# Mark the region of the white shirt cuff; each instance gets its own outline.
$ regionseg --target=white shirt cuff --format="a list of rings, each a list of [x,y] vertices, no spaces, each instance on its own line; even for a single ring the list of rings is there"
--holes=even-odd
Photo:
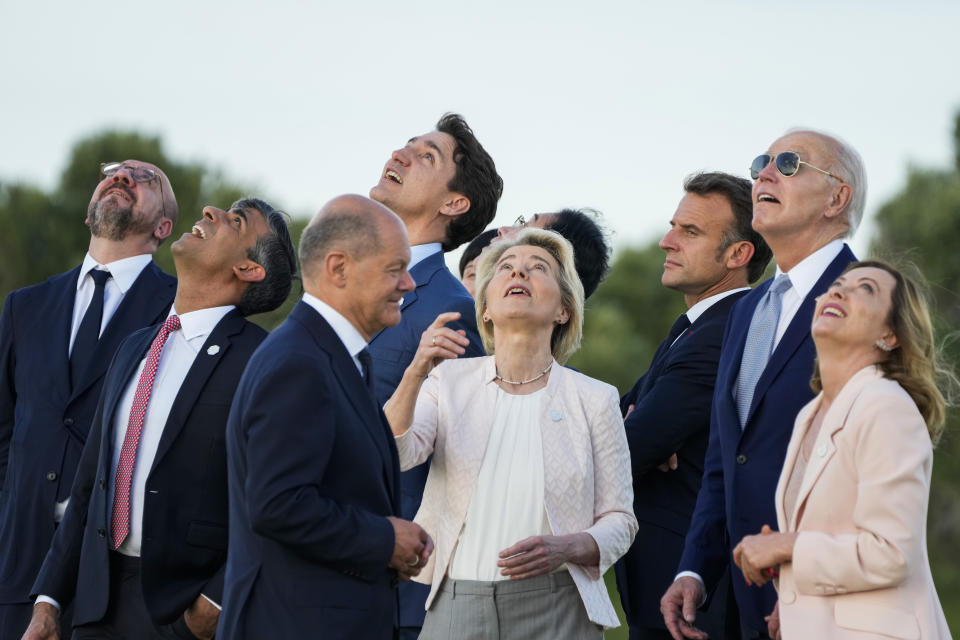
[[[38,595],[36,599],[35,604],[44,603],[50,604],[58,610],[58,613],[61,609],[60,604],[52,598],[45,595]]]
[[[681,571],[675,576],[674,581],[682,577],[693,577],[700,583],[702,594],[703,594],[701,599],[697,606],[698,609],[706,602],[707,596],[705,584],[701,576],[695,572],[691,571]]]
[[[209,597],[202,593],[200,595],[216,608],[220,611],[222,611],[222,606],[216,602],[214,601]]]

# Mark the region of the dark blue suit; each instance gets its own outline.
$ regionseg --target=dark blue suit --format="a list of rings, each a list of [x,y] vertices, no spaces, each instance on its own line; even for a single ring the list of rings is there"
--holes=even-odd
[[[742,299],[731,312],[724,338],[711,416],[710,435],[702,485],[678,570],[697,571],[711,593],[725,567],[731,566],[733,584],[742,624],[749,629],[767,632],[763,617],[771,612],[776,601],[776,594],[771,583],[761,589],[746,586],[743,576],[732,563],[731,550],[745,535],[758,533],[764,523],[776,528],[774,495],[796,414],[813,396],[809,383],[816,351],[810,332],[816,296],[820,295],[855,257],[845,244],[840,254],[834,259],[803,301],[778,344],[757,383],[745,428],[741,431],[734,394],[747,334],[754,311],[773,280],[764,282]]]
[[[710,413],[722,339],[731,307],[747,293],[737,292],[715,302],[671,345],[662,344],[646,373],[622,400],[623,413],[631,403],[636,407],[624,421],[630,449],[634,487],[634,511],[639,524],[638,533],[629,551],[615,565],[619,593],[633,636],[643,637],[641,629],[666,630],[659,605],[661,597],[673,581],[700,486],[709,433]],[[722,637],[725,598],[720,598],[711,616],[698,617],[698,625],[715,637]],[[674,471],[662,472],[654,468],[674,453],[678,456],[678,467]]]
[[[382,405],[390,398],[414,356],[424,330],[443,312],[456,311],[462,313],[459,321],[446,324],[450,329],[464,329],[470,342],[463,357],[485,356],[476,325],[474,300],[446,266],[442,252],[436,252],[417,264],[409,271],[416,284],[415,290],[403,296],[402,319],[398,325],[382,330],[370,340],[369,348],[373,361],[375,393],[377,401]],[[405,581],[399,588],[399,622],[401,627],[421,627],[424,619],[426,598],[429,593],[429,586]],[[419,508],[429,468],[429,461],[401,474],[401,517],[412,521]]]
[[[267,334],[263,329],[247,321],[235,308],[219,321],[199,351],[171,407],[145,487],[140,568],[144,600],[153,622],[166,625],[180,617],[201,592],[217,602],[222,602],[227,543],[228,500],[227,495],[225,428],[230,406],[246,363]],[[133,333],[120,347],[106,376],[102,396],[72,489],[70,504],[33,588],[33,593],[51,596],[63,606],[74,600],[74,626],[101,620],[106,612],[111,590],[119,585],[108,585],[112,504],[111,495],[115,419],[118,405],[131,384],[160,327],[156,326]],[[219,348],[212,355],[207,349],[213,344]]]
[[[90,366],[71,388],[68,349],[79,267],[41,283],[11,293],[4,304],[0,324],[0,526],[0,605],[24,604],[27,624],[30,614],[30,590],[54,534],[54,504],[68,497],[83,446],[89,431],[107,368],[120,342],[134,331],[164,319],[175,295],[176,281],[151,262],[128,290],[102,334]],[[0,628],[0,637],[18,637],[22,630]]]
[[[395,572],[387,567],[394,549],[394,532],[386,517],[397,513],[399,503],[399,465],[394,441],[388,425],[341,340],[320,314],[301,300],[284,323],[269,336],[252,357],[238,388],[228,421],[227,440],[230,511],[230,534],[223,615],[217,636],[233,640],[273,638],[392,638],[396,622]]]

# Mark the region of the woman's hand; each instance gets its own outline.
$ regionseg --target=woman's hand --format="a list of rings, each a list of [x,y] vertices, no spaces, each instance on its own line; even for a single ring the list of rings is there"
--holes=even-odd
[[[445,359],[453,359],[465,353],[465,347],[469,346],[469,340],[462,329],[455,331],[444,326],[449,322],[455,321],[461,317],[460,312],[446,312],[440,314],[421,336],[421,341],[412,361],[406,371],[421,378],[426,378],[432,369]]]
[[[588,566],[599,564],[600,556],[596,541],[587,532],[560,536],[548,535],[534,536],[524,539],[500,552],[500,559],[497,564],[501,569],[501,574],[515,580],[523,579],[553,572],[566,562]]]
[[[778,574],[778,568],[780,564],[791,561],[793,548],[797,533],[775,533],[768,525],[764,525],[759,535],[745,536],[733,551],[733,559],[742,572],[748,585],[762,586]]]
[[[768,628],[768,634],[771,640],[781,640],[781,635],[779,611],[779,599],[771,613],[763,619],[767,622]]]

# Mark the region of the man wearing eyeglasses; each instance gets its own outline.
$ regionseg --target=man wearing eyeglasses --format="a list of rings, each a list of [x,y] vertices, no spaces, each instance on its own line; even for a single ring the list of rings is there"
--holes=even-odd
[[[730,560],[731,549],[746,535],[758,533],[764,524],[776,528],[774,494],[796,414],[813,396],[809,385],[816,351],[809,331],[816,299],[855,257],[842,238],[853,235],[862,216],[866,192],[865,170],[857,151],[833,136],[810,130],[793,130],[774,142],[750,167],[753,184],[753,227],[771,247],[777,265],[776,276],[758,286],[733,307],[725,332],[712,405],[709,443],[701,487],[676,578],[660,602],[666,625],[675,639],[707,637],[696,626],[696,610],[712,591],[726,566],[731,568],[743,638],[763,638],[777,634],[779,622],[774,610],[778,597],[772,585],[751,588]],[[790,594],[780,594],[786,603]]]
[[[92,236],[82,265],[37,285],[9,293],[0,316],[0,638],[19,638],[29,622],[32,606],[30,589],[58,524],[64,514],[81,451],[88,433],[107,368],[120,342],[133,331],[164,319],[173,299],[177,282],[152,261],[151,255],[170,234],[179,213],[174,193],[165,174],[156,166],[135,160],[103,165],[101,179],[92,196],[86,218]]]
[[[473,239],[493,220],[502,190],[502,181],[489,154],[482,146],[464,119],[456,114],[446,114],[438,122],[434,130],[412,138],[401,148],[393,152],[383,169],[378,183],[370,189],[370,198],[387,206],[398,215],[405,225],[411,246],[410,274],[416,283],[416,289],[404,295],[401,305],[402,316],[399,324],[380,331],[369,342],[376,400],[382,405],[392,395],[414,355],[423,332],[441,312],[458,311],[461,319],[446,325],[456,330],[463,330],[470,341],[464,357],[479,356],[484,354],[476,324],[473,298],[445,265],[444,254]],[[406,582],[399,586],[400,639],[416,639],[423,623],[428,587]],[[425,463],[401,474],[401,517],[412,521],[420,505],[429,465]]]

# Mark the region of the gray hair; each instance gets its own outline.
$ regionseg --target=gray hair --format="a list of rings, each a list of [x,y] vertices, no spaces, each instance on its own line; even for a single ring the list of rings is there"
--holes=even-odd
[[[814,129],[808,128],[794,128],[787,131],[784,135],[794,135],[799,134],[817,137],[827,145],[827,150],[833,154],[833,158],[828,168],[842,178],[851,187],[852,195],[845,211],[845,215],[848,226],[846,237],[852,237],[856,231],[863,217],[867,191],[867,180],[864,163],[859,153],[850,145],[838,136]]]
[[[304,229],[299,244],[299,253],[301,268],[305,275],[312,276],[314,268],[333,250],[343,250],[355,260],[361,260],[381,250],[382,244],[377,220],[371,216],[358,215],[349,208],[319,216]]]

